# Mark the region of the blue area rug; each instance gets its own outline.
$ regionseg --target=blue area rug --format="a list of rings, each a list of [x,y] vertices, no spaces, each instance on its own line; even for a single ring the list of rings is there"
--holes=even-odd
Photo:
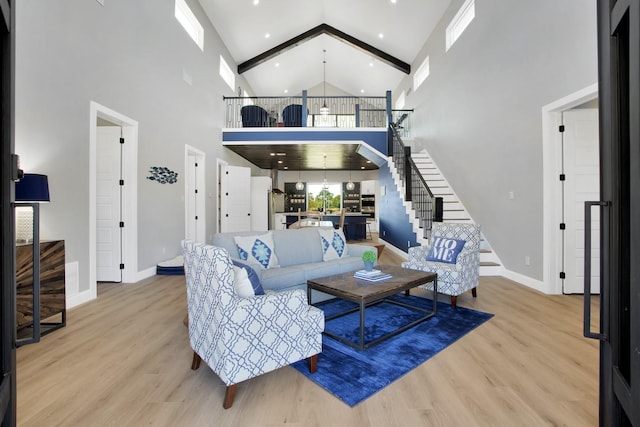
[[[317,373],[310,374],[306,360],[300,361],[292,365],[297,370],[352,407],[364,400],[424,362],[466,334],[492,317],[494,315],[460,307],[453,309],[450,305],[439,302],[436,316],[366,350],[361,352],[323,335],[323,351],[319,356]],[[423,316],[419,311],[384,302],[366,309],[365,322],[365,337],[367,342]],[[355,312],[326,322],[325,329],[356,342],[359,336],[359,313]],[[325,317],[344,311],[357,305],[348,301],[335,299],[319,306],[325,313]],[[397,294],[390,298],[431,310],[432,301],[424,298]]]

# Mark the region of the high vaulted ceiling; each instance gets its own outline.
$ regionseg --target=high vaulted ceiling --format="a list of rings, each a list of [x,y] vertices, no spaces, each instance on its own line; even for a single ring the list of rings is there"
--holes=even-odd
[[[198,0],[229,50],[236,64],[241,64],[320,25],[325,24],[408,64],[412,64],[424,43],[448,6],[451,0]],[[346,94],[353,95],[382,96],[388,90],[394,90],[407,74],[382,61],[373,54],[326,34],[321,34],[263,62],[243,74],[256,96],[281,96],[298,94],[305,89],[317,94],[323,87],[323,50],[326,50],[326,82],[328,88],[336,88]]]

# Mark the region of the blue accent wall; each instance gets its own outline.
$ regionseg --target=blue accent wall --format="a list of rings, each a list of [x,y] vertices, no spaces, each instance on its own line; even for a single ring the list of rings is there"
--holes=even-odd
[[[347,131],[342,130],[328,131],[305,131],[274,128],[268,128],[264,130],[255,127],[256,131],[236,131],[225,129],[222,136],[224,142],[259,141],[363,141],[384,155],[388,154],[387,130],[384,127],[379,130]]]
[[[407,241],[412,246],[417,246],[416,236],[402,202],[402,198],[394,182],[388,164],[380,165],[379,176],[379,185],[385,187],[385,195],[380,196],[379,207],[379,228],[380,238],[406,252],[408,251]]]

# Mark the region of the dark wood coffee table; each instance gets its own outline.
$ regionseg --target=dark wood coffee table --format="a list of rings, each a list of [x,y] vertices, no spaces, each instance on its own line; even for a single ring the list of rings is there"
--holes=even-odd
[[[382,272],[392,274],[391,278],[377,282],[373,282],[354,277],[354,272],[343,273],[307,281],[307,295],[309,304],[312,304],[311,296],[314,289],[336,297],[357,303],[359,307],[324,318],[327,321],[359,310],[360,318],[359,342],[350,341],[325,329],[324,334],[343,343],[361,351],[412,327],[434,316],[437,309],[437,274],[433,273],[386,265],[374,267]],[[390,303],[407,307],[425,314],[424,316],[387,334],[367,342],[364,337],[365,325],[365,312],[367,307],[383,302]],[[389,296],[402,292],[409,296],[410,289],[429,282],[434,282],[432,297],[434,302],[432,310],[426,310],[420,307],[388,299]]]

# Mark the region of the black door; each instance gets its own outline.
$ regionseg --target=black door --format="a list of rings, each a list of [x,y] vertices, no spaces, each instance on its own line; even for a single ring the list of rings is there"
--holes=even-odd
[[[0,170],[0,205],[2,228],[0,232],[0,256],[1,260],[0,281],[0,363],[2,376],[0,380],[0,419],[3,426],[16,426],[15,312],[15,244],[12,200],[13,180],[17,171],[17,165],[12,161],[14,118],[14,45],[15,30],[13,26],[15,14],[12,10],[13,1],[0,0],[0,7],[3,19],[0,23],[0,143],[2,166]]]
[[[598,7],[601,171],[601,289],[601,333],[590,333],[585,316],[585,335],[600,338],[600,426],[640,426],[640,0],[598,0]]]

